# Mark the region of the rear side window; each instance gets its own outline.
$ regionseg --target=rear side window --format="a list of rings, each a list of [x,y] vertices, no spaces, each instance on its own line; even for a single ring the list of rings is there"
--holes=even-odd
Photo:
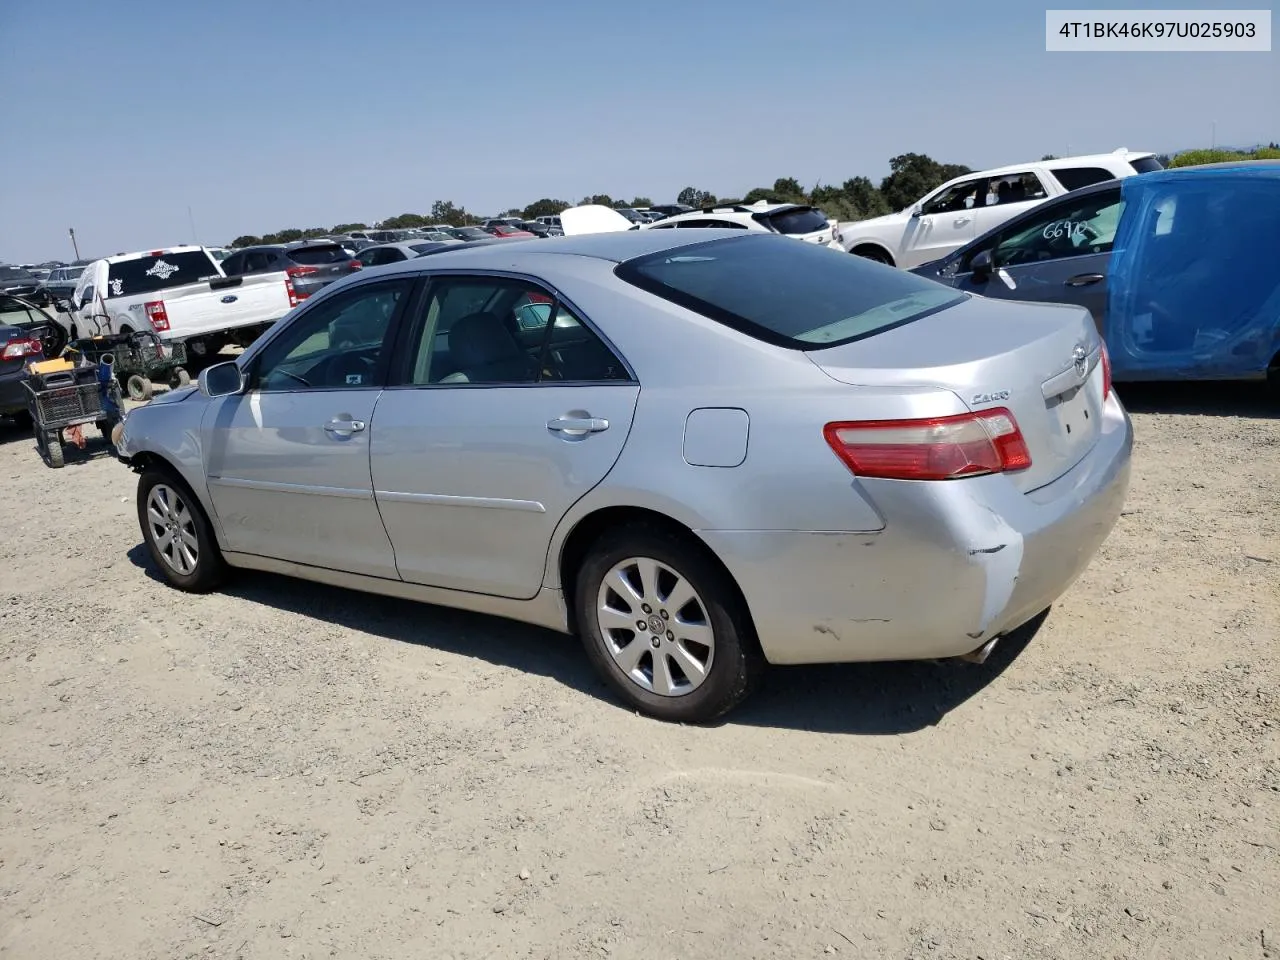
[[[766,342],[798,349],[818,349],[860,339],[910,322],[965,300],[967,295],[924,278],[814,244],[797,243],[771,235],[749,235],[699,243],[642,257],[619,264],[615,271],[619,278],[651,293]]]
[[[825,217],[820,211],[810,208],[801,208],[782,211],[768,216],[767,221],[777,232],[788,235],[808,234],[826,229],[829,225]]]
[[[350,259],[344,248],[338,244],[299,248],[288,252],[289,259],[298,264],[305,265],[325,265],[345,261]]]
[[[1062,185],[1069,192],[1083,187],[1113,179],[1114,175],[1106,169],[1095,167],[1077,167],[1051,170],[1052,174]]]
[[[186,251],[145,257],[128,261],[109,264],[106,297],[111,298],[151,293],[219,276],[219,268],[205,251]]]
[[[1152,172],[1164,169],[1163,165],[1156,157],[1152,156],[1129,161],[1136,173],[1141,174]]]

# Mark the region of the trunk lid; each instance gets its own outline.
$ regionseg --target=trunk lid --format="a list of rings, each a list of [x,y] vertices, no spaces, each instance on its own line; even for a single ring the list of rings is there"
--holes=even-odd
[[[960,304],[858,341],[807,353],[811,361],[835,380],[852,385],[881,386],[933,386],[952,390],[971,411],[1005,407],[1014,414],[1033,461],[1028,469],[1007,474],[1022,493],[1032,491],[1061,477],[1084,458],[1097,441],[1102,421],[1103,385],[1101,343],[1089,311],[1074,306],[1034,305],[972,297]]]

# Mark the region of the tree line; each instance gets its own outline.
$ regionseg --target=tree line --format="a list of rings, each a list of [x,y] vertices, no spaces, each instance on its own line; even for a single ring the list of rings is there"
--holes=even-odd
[[[902,210],[944,182],[974,171],[963,164],[941,163],[924,154],[906,153],[889,159],[890,173],[877,185],[865,176],[855,176],[838,185],[817,183],[807,191],[796,178],[779,178],[770,186],[754,187],[740,197],[721,197],[692,185],[681,190],[675,201],[697,208],[718,204],[754,203],[760,201],[811,204],[822,209],[827,216],[842,221],[860,220]],[[259,236],[243,234],[230,244],[237,248],[264,243],[273,244],[370,229],[405,229],[440,224],[455,226],[477,225],[485,219],[450,201],[436,200],[427,213],[403,213],[372,225],[361,223],[340,223],[331,227],[291,228]],[[612,207],[650,207],[654,201],[639,195],[629,201],[598,193],[574,202],[544,197],[522,208],[510,208],[497,215],[532,220],[540,216],[553,216],[574,205],[597,204]],[[1251,151],[1199,149],[1159,158],[1166,167],[1254,159],[1280,159],[1280,145],[1273,143]],[[1058,159],[1048,153],[1041,160]]]

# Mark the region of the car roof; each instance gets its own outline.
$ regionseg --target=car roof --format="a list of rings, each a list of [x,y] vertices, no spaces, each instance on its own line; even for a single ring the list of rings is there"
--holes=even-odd
[[[547,254],[590,258],[617,263],[652,254],[718,239],[741,238],[744,234],[741,230],[708,228],[694,231],[621,231],[580,235],[568,237],[494,239],[465,245],[447,245],[430,255],[441,258],[438,262],[469,269],[519,269],[519,264],[512,264],[513,251],[520,257],[526,252],[536,255]],[[380,268],[390,272],[420,270],[423,266],[415,260]]]

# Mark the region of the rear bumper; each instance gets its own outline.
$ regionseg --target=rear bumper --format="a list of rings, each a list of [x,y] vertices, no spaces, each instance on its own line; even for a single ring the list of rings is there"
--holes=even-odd
[[[28,409],[28,393],[22,385],[24,377],[20,374],[0,375],[0,415],[11,415]]]
[[[1064,476],[1037,491],[1022,495],[1000,475],[950,482],[861,481],[887,523],[876,533],[828,533],[741,531],[700,533],[731,571],[746,597],[767,660],[777,664],[923,659],[963,655],[1026,622],[1057,600],[1084,570],[1118,520],[1129,483],[1132,431],[1127,414],[1115,396],[1106,403],[1103,434],[1089,455]]]

